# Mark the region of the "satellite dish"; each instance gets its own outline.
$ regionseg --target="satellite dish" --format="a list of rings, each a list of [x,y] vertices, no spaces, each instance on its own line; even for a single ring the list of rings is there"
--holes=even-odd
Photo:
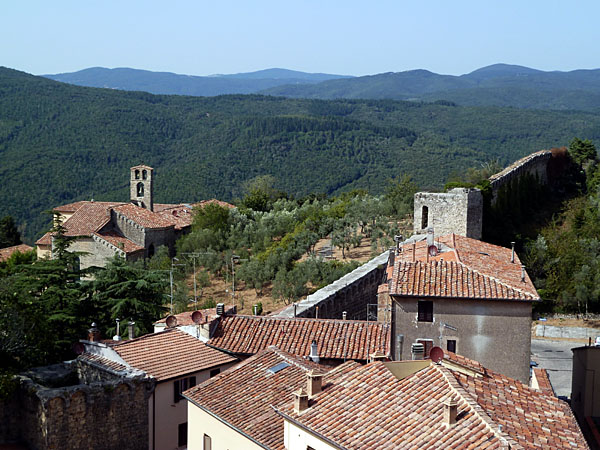
[[[195,324],[200,324],[202,321],[202,317],[203,319],[202,313],[199,311],[195,311],[191,314],[191,318],[192,320]]]
[[[438,249],[436,245],[430,245],[428,248],[428,252],[430,256],[437,256],[438,252]]]
[[[430,357],[431,361],[435,363],[439,363],[443,358],[444,357],[444,353],[443,349],[437,346],[434,346],[430,351]]]
[[[85,347],[81,342],[77,342],[73,344],[73,350],[77,355],[81,355],[85,351]]]
[[[166,319],[166,324],[168,328],[173,328],[177,326],[177,319],[175,316],[171,315],[169,315]]]

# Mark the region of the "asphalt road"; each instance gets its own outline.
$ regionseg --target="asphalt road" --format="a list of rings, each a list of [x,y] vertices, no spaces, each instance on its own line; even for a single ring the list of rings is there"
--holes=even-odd
[[[572,348],[584,345],[576,342],[558,341],[542,339],[532,339],[531,344],[531,359],[539,364],[538,367],[546,369],[553,387],[557,396],[570,398],[571,392],[572,366]]]

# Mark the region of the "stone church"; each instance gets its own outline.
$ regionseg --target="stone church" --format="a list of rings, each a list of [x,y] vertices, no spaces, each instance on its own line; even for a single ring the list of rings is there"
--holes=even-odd
[[[174,254],[175,241],[183,234],[187,233],[191,228],[193,208],[210,203],[216,203],[222,206],[233,208],[230,204],[216,200],[209,200],[194,204],[159,204],[153,202],[153,185],[154,169],[148,166],[138,165],[130,169],[130,202],[113,202],[81,201],[57,207],[53,210],[66,230],[66,235],[76,238],[68,250],[75,252],[81,252],[80,261],[82,269],[93,266],[104,267],[108,258],[118,255],[128,260],[151,257],[159,246],[166,246],[169,250],[170,254]],[[53,236],[49,231],[36,242],[38,258],[51,257]]]

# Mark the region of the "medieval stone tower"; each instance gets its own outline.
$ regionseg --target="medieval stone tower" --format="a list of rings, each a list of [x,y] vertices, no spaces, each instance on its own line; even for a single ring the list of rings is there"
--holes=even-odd
[[[153,168],[143,165],[139,165],[131,168],[130,170],[131,174],[130,183],[130,196],[131,202],[139,206],[147,209],[153,212]]]
[[[414,195],[414,234],[424,234],[428,228],[433,227],[436,236],[439,236],[452,233],[476,239],[482,239],[483,195],[479,189],[470,188],[456,188],[444,193],[436,193],[420,192]]]

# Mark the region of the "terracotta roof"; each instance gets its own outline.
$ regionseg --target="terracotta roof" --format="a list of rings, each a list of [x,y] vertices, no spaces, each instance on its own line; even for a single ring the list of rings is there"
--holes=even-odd
[[[85,353],[80,354],[77,359],[85,362],[98,364],[102,366],[111,370],[122,372],[129,371],[130,368],[124,365],[117,362],[93,353],[83,352]]]
[[[8,259],[12,254],[16,252],[25,253],[34,249],[30,246],[26,244],[20,244],[18,245],[4,248],[0,249],[0,261],[4,261]]]
[[[192,314],[196,311],[188,311],[173,315],[177,320],[177,326],[187,326],[195,324],[192,319]],[[198,310],[202,315],[203,322],[206,317],[209,321],[217,318],[216,308],[210,308]],[[231,314],[234,310],[234,306],[229,305],[225,307],[225,314]],[[166,320],[170,315],[155,322],[155,324],[166,324]]]
[[[434,257],[427,256],[427,242],[423,241],[403,246],[402,251],[395,259],[389,294],[409,296],[519,300],[533,301],[540,299],[527,273],[523,282],[520,261],[515,253],[515,263],[511,263],[511,249],[505,248],[457,235],[447,235],[434,240],[441,251]]]
[[[213,336],[209,341],[209,345],[240,355],[254,354],[274,344],[283,351],[302,356],[309,355],[312,341],[316,339],[319,357],[329,359],[344,359],[367,360],[369,354],[377,350],[387,355],[390,355],[390,326],[384,323],[376,322],[324,319],[311,319],[299,318],[291,319],[268,316],[249,316],[235,315],[222,318]]]
[[[538,386],[541,391],[551,395],[555,395],[555,393],[551,383],[546,369],[538,368],[533,368],[533,370]]]
[[[209,347],[202,342],[188,334],[175,329],[170,329],[162,332],[150,334],[131,340],[126,340],[111,347],[131,366],[144,371],[159,381],[170,379],[236,361],[236,359],[224,353]]]
[[[144,251],[144,247],[143,247],[128,239],[118,232],[113,230],[108,230],[95,233],[95,235],[128,254],[131,254]]]
[[[346,449],[378,448],[383,449],[410,448],[419,449],[423,448],[488,449],[502,448],[561,449],[588,448],[579,428],[567,404],[553,396],[534,390],[514,380],[487,370],[485,375],[461,370],[454,370],[449,366],[432,364],[401,379],[396,378],[384,363],[376,362],[359,367],[330,380],[322,392],[312,398],[308,409],[298,414],[294,412],[290,401],[279,410],[281,415]],[[450,427],[444,424],[443,401],[452,398],[458,403],[457,423]]]
[[[65,229],[66,236],[90,236],[95,232],[99,230],[110,221],[110,209],[117,205],[121,205],[123,203],[107,202],[96,202],[86,201],[84,202],[79,202],[66,206],[77,205],[77,207],[73,213],[62,225]],[[39,245],[47,245],[51,244],[51,239],[52,233],[48,232],[35,243]],[[60,212],[60,207],[54,209]]]
[[[114,211],[133,221],[142,227],[151,229],[156,228],[166,228],[175,225],[175,220],[166,215],[157,213],[130,203],[131,204],[124,204],[113,208]]]
[[[160,205],[159,209],[155,203],[154,208],[154,212],[162,216],[167,220],[173,223],[176,229],[182,229],[191,226],[193,219],[193,211],[191,206],[183,204],[175,205]]]
[[[285,449],[283,431],[283,419],[277,415],[272,406],[279,407],[288,402],[293,391],[306,386],[306,375],[311,370],[320,370],[318,366],[304,359],[290,354],[273,347],[269,347],[226,371],[185,392],[184,396],[194,404],[216,416],[221,420],[233,426],[252,439],[271,449]],[[331,373],[338,374],[360,364],[351,361],[336,368]],[[290,364],[275,373],[268,370],[282,363]]]

